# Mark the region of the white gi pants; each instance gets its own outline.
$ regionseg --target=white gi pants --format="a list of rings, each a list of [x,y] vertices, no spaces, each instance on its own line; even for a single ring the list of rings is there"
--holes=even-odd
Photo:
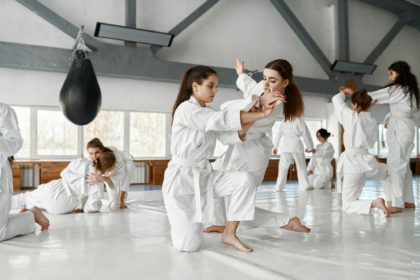
[[[69,213],[73,211],[77,207],[78,203],[77,198],[72,196],[69,196],[65,188],[62,183],[61,179],[57,179],[44,184],[39,185],[35,190],[21,193],[13,196],[12,199],[12,209],[27,208],[31,208],[35,206],[39,208],[44,209],[49,213],[57,215]]]
[[[309,182],[306,170],[306,162],[305,158],[304,153],[294,153],[284,152],[280,154],[280,158],[278,170],[278,175],[276,185],[276,191],[282,191],[286,184],[289,167],[292,163],[294,159],[297,171],[299,186],[299,190],[306,190],[311,186]]]
[[[243,143],[235,144],[232,155],[226,170],[229,171],[246,171],[250,173],[254,176],[256,183],[256,189],[260,186],[263,180],[269,161],[272,149],[272,145],[271,140],[265,137],[252,140],[248,140]],[[254,220],[250,221],[244,221],[241,223],[241,227],[249,228],[260,227],[281,227],[288,224],[290,217],[287,215],[275,212],[268,211],[256,206],[255,211]],[[224,226],[226,221],[225,210],[225,202],[223,198],[215,199],[215,212],[214,225]],[[218,170],[223,170],[222,162],[217,161],[214,167]]]
[[[314,170],[314,174],[308,176],[308,180],[310,185],[317,189],[330,188],[331,188],[331,176],[328,175],[330,174],[323,174],[315,173],[315,171]]]
[[[226,215],[228,221],[244,221],[254,219],[255,197],[255,181],[253,176],[246,172],[227,172],[219,176],[215,174],[214,187],[214,193],[216,198],[225,198],[226,204]],[[193,252],[199,250],[201,245],[203,236],[202,229],[202,223],[198,223],[193,221],[195,210],[195,195],[186,195],[174,196],[169,193],[164,193],[164,200],[166,209],[171,227],[171,233],[173,245],[178,251]],[[206,203],[206,193],[201,193],[202,206],[204,207]],[[183,187],[181,186],[173,186],[176,187]]]
[[[390,183],[389,178],[387,172],[387,168],[385,164],[378,163],[374,170],[364,173],[344,173],[342,187],[342,210],[345,212],[359,214],[370,214],[371,205],[373,200],[360,200],[359,198],[362,192],[367,177],[372,178],[376,180],[380,180],[384,188],[384,190],[388,190],[390,187]]]
[[[391,190],[389,196],[387,196],[387,201],[391,201],[393,207],[404,208],[404,202],[414,202],[414,198],[411,180],[412,174],[410,170],[410,161],[411,153],[414,144],[411,142],[393,142],[388,144],[389,149],[387,162],[388,170],[391,182]]]
[[[11,182],[7,182],[7,177],[3,173],[0,179],[0,185],[1,189],[0,196],[0,241],[4,241],[19,235],[25,235],[31,233],[35,231],[35,221],[33,213],[30,211],[14,214],[16,215],[10,215],[9,212],[11,208],[11,197],[12,195],[10,186]],[[7,172],[6,167],[0,172]]]

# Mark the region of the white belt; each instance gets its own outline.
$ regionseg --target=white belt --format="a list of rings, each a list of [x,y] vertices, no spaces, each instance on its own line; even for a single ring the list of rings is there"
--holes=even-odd
[[[202,209],[201,200],[200,179],[201,171],[207,170],[209,173],[207,184],[207,199],[209,216],[211,219],[214,215],[214,197],[213,176],[211,170],[211,166],[208,160],[195,161],[187,158],[180,158],[173,156],[171,160],[171,163],[179,166],[192,168],[193,174],[195,205],[194,222],[201,223],[203,222],[203,216]]]
[[[411,113],[403,112],[392,112],[391,115],[391,119],[392,117],[399,118],[406,118],[410,119],[412,118],[412,114]]]
[[[363,147],[348,147],[350,148],[346,148],[344,153],[348,153],[352,155],[360,155],[368,153],[368,149]]]

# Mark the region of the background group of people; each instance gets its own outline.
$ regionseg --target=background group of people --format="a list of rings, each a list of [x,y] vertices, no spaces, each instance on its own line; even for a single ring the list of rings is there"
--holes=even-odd
[[[90,157],[73,160],[60,174],[60,178],[38,186],[35,190],[20,193],[13,195],[13,180],[11,170],[12,156],[18,152],[22,145],[23,141],[20,134],[16,114],[10,106],[0,103],[0,177],[1,181],[0,200],[0,241],[6,240],[16,236],[30,233],[35,231],[35,223],[39,224],[42,230],[49,229],[49,219],[40,210],[45,210],[49,213],[59,215],[74,212],[79,213],[83,212],[90,213],[100,211],[105,187],[108,195],[108,205],[109,209],[127,208],[125,201],[134,169],[134,163],[130,155],[113,147],[105,147],[99,139],[95,138],[87,143],[87,151]],[[20,209],[19,213],[13,214],[9,213],[11,209]]]

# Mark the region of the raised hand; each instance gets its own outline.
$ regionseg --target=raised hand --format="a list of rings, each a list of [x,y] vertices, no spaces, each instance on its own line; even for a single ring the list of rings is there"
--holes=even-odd
[[[235,68],[238,75],[238,76],[244,73],[245,73],[244,63],[245,62],[241,60],[237,58],[236,60],[235,58]]]

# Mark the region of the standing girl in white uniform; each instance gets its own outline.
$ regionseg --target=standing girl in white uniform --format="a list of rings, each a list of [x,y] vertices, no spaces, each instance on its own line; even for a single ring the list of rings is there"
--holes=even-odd
[[[309,181],[310,185],[317,189],[331,188],[331,181],[333,177],[333,168],[331,162],[334,156],[334,149],[331,143],[328,142],[328,139],[331,134],[325,129],[322,128],[317,131],[316,136],[320,144],[317,145],[310,161],[307,168],[308,176]]]
[[[37,207],[33,207],[28,211],[11,215],[9,214],[11,207],[11,197],[13,193],[13,179],[9,159],[20,150],[23,141],[20,134],[16,114],[12,108],[6,104],[0,103],[0,241],[4,241],[19,235],[23,235],[31,233],[35,231],[35,222],[41,226],[41,230],[46,230],[49,226],[49,221]]]
[[[293,80],[293,68],[287,60],[279,59],[269,62],[264,69],[264,78],[259,84],[246,74],[243,60],[236,59],[235,66],[238,77],[236,85],[243,93],[245,100],[252,100],[259,99],[260,106],[268,103],[272,97],[278,97],[283,102],[277,102],[273,112],[269,117],[258,121],[249,129],[245,141],[234,144],[230,160],[226,156],[220,157],[213,165],[216,170],[243,171],[247,171],[254,175],[257,187],[261,185],[271,156],[273,145],[268,135],[272,133],[272,128],[279,115],[284,114],[283,109],[289,115],[295,114],[292,106],[296,103],[294,99],[301,99],[301,93],[298,89]],[[247,227],[274,225],[284,229],[301,232],[308,232],[311,230],[302,224],[299,217],[272,212],[256,207],[254,221],[242,223]],[[223,232],[225,219],[223,213],[216,213],[216,224],[208,227],[203,231],[208,232]],[[221,110],[229,110],[233,108],[241,108],[243,102],[234,100],[227,102],[221,106]],[[290,103],[281,103],[286,101],[286,95]],[[223,206],[224,201],[216,201]]]
[[[349,213],[364,214],[369,214],[371,208],[380,208],[388,218],[391,213],[386,206],[383,198],[378,198],[374,200],[365,200],[359,199],[361,193],[367,177],[371,177],[380,180],[385,189],[389,188],[389,184],[386,165],[379,163],[374,156],[368,153],[368,149],[372,148],[376,141],[378,132],[377,123],[368,110],[371,104],[372,99],[364,89],[353,94],[353,90],[348,88],[342,87],[340,92],[332,98],[336,116],[338,120],[344,127],[344,142],[345,150],[340,157],[337,168],[338,180],[343,176],[342,189],[342,210]],[[352,110],[345,104],[345,95],[351,96],[352,106]]]
[[[214,198],[224,197],[227,201],[226,206],[227,223],[222,236],[222,242],[233,246],[241,251],[248,252],[253,251],[250,247],[242,243],[236,235],[236,230],[240,221],[252,220],[254,216],[255,198],[255,180],[251,174],[241,171],[219,172],[212,169],[208,159],[212,158],[217,138],[227,144],[241,142],[240,137],[244,137],[247,130],[253,122],[266,117],[272,112],[274,104],[269,108],[265,107],[259,112],[242,112],[238,110],[216,111],[206,106],[206,103],[212,102],[217,91],[218,75],[213,69],[205,66],[197,66],[186,71],[181,82],[179,93],[173,108],[171,151],[172,157],[165,172],[162,189],[166,208],[171,228],[171,233],[173,245],[177,250],[190,252],[199,250],[202,240],[203,206],[208,203],[208,218],[213,219]],[[276,102],[279,98],[273,98],[271,102]]]
[[[105,151],[112,151],[116,157],[116,167],[110,174],[104,174],[100,177],[93,175],[88,177],[89,181],[94,184],[103,182],[105,184],[107,191],[110,209],[122,209],[127,208],[126,201],[127,194],[130,186],[130,182],[134,172],[135,165],[131,155],[114,147],[105,147],[101,141],[97,137],[87,143],[87,151],[91,160],[93,161]]]
[[[311,139],[310,133],[304,121],[299,116],[291,117],[285,118],[279,125],[273,136],[273,145],[274,143],[273,155],[277,155],[280,150],[280,156],[276,186],[276,191],[282,191],[286,184],[289,167],[294,160],[296,166],[299,184],[299,188],[301,191],[314,189],[313,187],[309,182],[306,170],[306,161],[304,152],[314,152],[312,137]],[[301,137],[304,140],[306,149],[303,148]],[[303,113],[303,102],[297,106],[302,107],[302,115]]]
[[[111,171],[115,165],[115,155],[111,152],[105,152],[96,160],[94,170],[91,169],[91,163],[85,159],[81,159],[73,160],[60,174],[61,178],[38,186],[34,191],[25,192],[12,196],[12,209],[25,208],[30,208],[34,206],[47,210],[51,214],[59,215],[74,212],[84,212],[89,213],[94,212],[98,212],[102,206],[101,199],[103,192],[103,184],[90,185],[86,178],[89,173],[101,174]]]
[[[419,89],[416,77],[410,71],[410,67],[406,62],[398,61],[389,66],[388,78],[390,83],[384,88],[377,91],[371,92],[369,94],[377,104],[390,104],[390,116],[386,136],[388,151],[387,165],[392,187],[390,193],[390,197],[386,197],[392,212],[401,212],[403,207],[410,208],[415,208],[412,184],[407,182],[412,180],[409,170],[411,152],[414,146],[415,126],[413,114],[419,109],[420,101],[420,96]]]

